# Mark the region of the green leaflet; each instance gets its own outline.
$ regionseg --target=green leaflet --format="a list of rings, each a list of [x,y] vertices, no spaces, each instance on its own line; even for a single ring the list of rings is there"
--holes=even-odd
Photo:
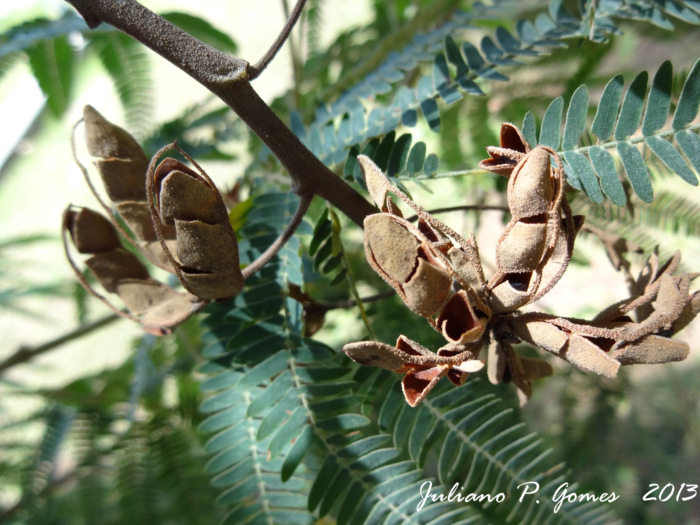
[[[591,164],[583,154],[575,151],[571,151],[564,154],[566,161],[569,165],[582,185],[584,190],[589,198],[594,202],[599,204],[603,201],[603,197],[598,180]]]
[[[573,149],[577,146],[581,136],[585,132],[588,106],[588,91],[585,85],[578,87],[572,96],[566,115],[566,121],[561,148],[565,150]]]
[[[605,194],[612,202],[618,206],[624,206],[627,201],[625,192],[617,172],[613,158],[608,151],[597,146],[593,146],[589,151],[589,156],[593,167],[600,180],[602,189]]]
[[[616,119],[621,98],[623,83],[624,81],[622,75],[618,75],[609,81],[605,88],[601,97],[595,117],[591,127],[591,132],[598,137],[599,142],[604,142],[611,137]]]
[[[697,178],[679,152],[675,149],[671,143],[656,136],[651,136],[646,138],[646,143],[658,158],[673,172],[677,174],[688,183],[697,187],[698,183]]]
[[[497,70],[502,67],[522,65],[513,56],[534,56],[546,54],[549,49],[565,46],[561,40],[574,37],[590,37],[596,41],[605,41],[607,34],[620,31],[610,18],[645,18],[638,11],[632,12],[620,9],[613,3],[579,16],[570,14],[559,1],[550,5],[549,14],[540,13],[535,24],[521,20],[517,22],[518,38],[501,26],[495,30],[495,39],[485,35],[479,47],[468,41],[458,44],[450,34],[455,28],[487,14],[489,7],[480,4],[469,13],[462,13],[428,35],[419,35],[401,51],[391,55],[364,79],[352,86],[330,107],[320,105],[315,120],[306,128],[295,124],[295,132],[309,145],[314,153],[330,164],[338,163],[347,157],[351,166],[344,171],[348,174],[354,167],[352,160],[357,155],[356,151],[348,157],[340,152],[349,147],[363,149],[362,144],[393,131],[400,125],[411,127],[417,124],[419,110],[431,130],[440,132],[440,99],[448,106],[462,99],[462,92],[473,95],[484,95],[483,89],[474,81],[508,81],[507,77]],[[617,116],[621,98],[622,77],[610,84],[604,95],[592,131],[602,140],[607,140],[615,130],[618,141],[626,137],[643,107],[639,105],[639,98],[644,99],[643,87],[634,84],[620,121]],[[394,100],[389,107],[365,109],[358,99],[367,100],[387,91],[387,83],[396,84],[417,68],[421,62],[431,62],[430,73],[420,77],[414,90],[408,90],[404,85],[397,88]],[[550,122],[556,121],[556,112],[543,122],[541,144],[558,149],[561,138],[560,133]],[[581,99],[573,106],[577,111],[571,114],[578,126],[570,129],[566,150],[571,148],[580,121]],[[657,15],[649,16],[648,20],[653,23],[662,19],[664,10],[677,16],[670,2]],[[412,176],[421,174],[413,164],[407,174]],[[358,123],[349,129],[349,120]],[[441,38],[442,46],[436,46]],[[558,102],[552,110],[558,109]]]
[[[698,112],[698,106],[700,102],[700,60],[697,60],[687,77],[680,96],[672,124],[675,131],[681,130],[690,124],[695,118]]]
[[[649,93],[642,129],[643,136],[648,136],[653,134],[660,130],[664,125],[668,116],[671,99],[671,91],[673,78],[671,61],[666,60],[659,68],[654,77],[651,89]]]
[[[635,192],[644,202],[651,202],[653,199],[653,192],[648,171],[643,159],[638,149],[633,145],[628,142],[619,142],[617,145],[617,150],[625,170]]]
[[[560,128],[564,103],[563,98],[559,97],[550,103],[543,117],[540,131],[539,144],[546,146],[555,150],[558,149],[561,141],[561,132]]]
[[[620,141],[628,139],[639,127],[645,100],[648,77],[647,72],[641,72],[634,80],[625,94],[620,111],[614,133],[615,140]]]

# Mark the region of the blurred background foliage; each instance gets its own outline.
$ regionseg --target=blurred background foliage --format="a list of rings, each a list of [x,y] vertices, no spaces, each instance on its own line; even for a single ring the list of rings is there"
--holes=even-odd
[[[215,523],[225,518],[227,507],[214,504],[221,490],[210,483],[200,422],[203,328],[196,317],[163,339],[145,335],[88,298],[70,275],[58,242],[59,211],[70,201],[85,202],[90,198],[68,154],[70,130],[83,104],[90,103],[139,138],[149,154],[172,139],[205,165],[245,223],[247,205],[266,188],[289,189],[289,183],[276,162],[230,111],[134,41],[105,27],[91,33],[65,2],[11,9],[0,25],[0,100],[4,126],[0,202],[5,217],[0,230],[0,434],[0,523]],[[623,495],[609,510],[624,523],[700,523],[700,500],[642,503],[650,483],[697,483],[700,461],[698,328],[692,326],[680,336],[691,343],[691,357],[684,363],[623,371],[615,381],[593,377],[554,362],[555,376],[536,385],[534,397],[521,411],[529,429],[538,433],[582,490]],[[414,145],[423,141],[439,165],[436,176],[421,164],[416,174],[397,174],[413,196],[425,206],[504,205],[505,181],[472,170],[485,155],[484,146],[497,144],[501,121],[520,123],[529,110],[539,121],[552,100],[561,95],[567,104],[578,86],[585,83],[594,103],[611,77],[621,73],[627,84],[643,69],[653,74],[668,57],[674,62],[673,100],[700,52],[697,22],[659,9],[617,21],[618,31],[607,33],[603,41],[566,37],[541,55],[525,56],[526,67],[506,63],[493,70],[507,74],[510,81],[479,76],[474,84],[488,96],[465,96],[450,104],[439,98],[439,134],[425,117],[410,127]],[[312,142],[313,123],[342,122],[332,116],[333,104],[407,46],[457,17],[454,10],[486,14],[447,34],[476,44],[500,25],[515,33],[515,21],[532,19],[548,9],[549,2],[538,0],[476,3],[463,0],[367,0],[342,11],[341,2],[309,0],[303,18],[280,58],[256,83],[279,115]],[[666,255],[681,247],[687,271],[699,260],[700,197],[658,163],[650,165],[656,199],[647,205],[630,192],[627,207],[592,203],[582,191],[569,193],[575,212],[587,214],[587,223],[625,236],[648,251],[656,244]],[[156,6],[169,20],[222,50],[254,61],[262,48],[254,40],[262,27],[270,40],[283,19],[287,2],[241,3],[237,10],[259,14],[257,19],[225,18],[219,2],[163,2]],[[342,234],[342,253],[309,254],[310,236],[303,236],[304,292],[318,305],[332,304],[386,289],[364,260],[361,232],[340,216],[332,227]],[[601,241],[589,235],[578,241],[573,268],[540,307],[561,315],[587,316],[624,294],[623,279],[610,268]],[[391,343],[400,332],[429,346],[440,338],[423,323],[417,323],[396,296],[364,305],[377,339]],[[314,337],[336,348],[367,333],[356,308],[321,309],[306,319],[324,327]],[[401,86],[416,87],[423,75],[434,72],[435,49],[416,49],[413,63],[395,69],[393,81],[365,101],[368,107],[390,106]],[[459,231],[475,231],[483,255],[490,254],[506,218],[501,211],[465,211],[443,217]],[[307,217],[316,228],[330,216],[325,203],[315,201]],[[343,157],[329,161],[337,172],[354,181],[345,147]],[[513,390],[503,385],[490,389],[512,406]],[[569,10],[599,4],[573,1],[560,3]],[[638,268],[644,257],[631,253],[631,263]],[[692,2],[646,2],[651,4],[697,5]],[[372,141],[358,143],[355,155]],[[258,13],[267,9],[274,23]]]

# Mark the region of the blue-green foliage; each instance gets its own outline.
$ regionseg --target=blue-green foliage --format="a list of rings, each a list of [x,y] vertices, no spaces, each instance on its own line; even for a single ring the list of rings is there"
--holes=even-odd
[[[517,37],[503,27],[498,27],[493,36],[483,36],[478,48],[468,40],[458,44],[453,36],[515,4],[509,1],[495,2],[492,7],[477,3],[470,12],[456,11],[449,21],[427,34],[419,34],[402,50],[391,53],[385,61],[331,104],[318,106],[314,120],[305,127],[297,114],[292,114],[291,127],[310,149],[328,165],[346,163],[344,174],[357,176],[355,157],[361,152],[376,160],[374,155],[390,134],[402,126],[409,128],[416,126],[421,114],[431,130],[440,133],[440,99],[447,107],[461,100],[464,94],[485,96],[482,86],[487,81],[509,81],[508,77],[498,70],[504,67],[522,66],[528,58],[546,55],[554,49],[568,46],[567,41],[577,38],[589,38],[594,41],[605,42],[610,34],[621,32],[614,19],[636,19],[647,20],[668,29],[673,27],[666,15],[678,17],[691,24],[700,23],[692,9],[698,6],[681,6],[676,3],[602,1],[593,8],[590,2],[582,2],[579,14],[570,14],[559,0],[550,2],[549,14],[541,13],[534,21],[519,20],[516,25]],[[437,157],[421,155],[422,141],[414,145],[413,163],[398,163],[389,176],[433,175],[437,169]],[[426,69],[428,64],[430,72],[420,76],[413,88],[401,84],[410,73]],[[412,139],[410,132],[404,134],[407,144],[401,144],[396,157],[406,158]],[[378,105],[369,101],[393,92],[391,103]]]
[[[584,191],[593,202],[600,204],[606,196],[617,206],[624,206],[628,199],[610,150],[615,150],[633,191],[643,201],[652,203],[654,196],[645,156],[658,158],[668,171],[674,173],[693,186],[698,186],[698,181],[695,172],[700,172],[700,139],[697,134],[700,126],[692,123],[697,115],[700,102],[700,59],[695,64],[684,81],[679,99],[674,112],[672,105],[672,66],[670,61],[664,62],[655,74],[649,89],[647,72],[639,73],[626,90],[621,74],[612,78],[605,87],[590,127],[590,133],[596,140],[594,144],[582,147],[579,143],[587,132],[588,94],[586,86],[581,86],[574,92],[568,107],[562,133],[561,134],[564,100],[560,97],[552,101],[544,115],[537,137],[534,118],[531,113],[526,114],[523,124],[523,133],[531,146],[539,144],[549,147],[561,153],[565,161],[566,178],[574,188]],[[671,130],[663,130],[668,117],[672,117]],[[646,146],[642,152],[637,148],[638,143]]]

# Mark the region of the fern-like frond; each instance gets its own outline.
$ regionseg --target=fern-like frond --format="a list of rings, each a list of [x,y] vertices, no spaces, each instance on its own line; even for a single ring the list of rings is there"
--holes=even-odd
[[[440,132],[440,99],[447,107],[461,100],[465,94],[485,95],[477,81],[508,81],[507,77],[497,70],[503,67],[523,65],[522,59],[547,54],[574,38],[589,38],[603,43],[609,34],[619,32],[613,18],[633,18],[654,23],[658,17],[643,10],[623,9],[619,2],[604,3],[594,10],[592,20],[584,13],[574,16],[564,9],[561,1],[555,0],[549,5],[549,14],[541,13],[533,22],[520,19],[516,25],[517,37],[503,27],[497,28],[493,37],[484,36],[478,48],[468,40],[459,45],[452,35],[490,14],[493,7],[478,4],[468,13],[458,12],[446,23],[429,33],[416,35],[413,41],[401,51],[393,53],[380,65],[357,84],[346,91],[330,106],[321,105],[317,109],[314,121],[305,128],[297,114],[292,116],[292,127],[305,144],[328,165],[339,164],[347,158],[350,164],[345,173],[351,173],[355,168],[354,158],[361,152],[370,156],[377,145],[372,143],[400,126],[414,127],[421,115],[433,131]],[[427,62],[431,63],[431,72],[419,77],[415,87],[399,86],[390,104],[376,107],[361,102],[395,90],[393,86]],[[430,175],[437,166],[431,162],[423,164],[416,162],[409,167],[401,166],[398,173],[402,175]],[[621,154],[633,172],[639,165],[623,145]],[[674,12],[673,6],[649,7],[653,12]],[[509,2],[496,2],[499,9]]]
[[[694,199],[666,191],[659,191],[652,203],[648,204],[639,201],[637,197],[631,197],[631,206],[621,207],[614,205],[610,200],[597,205],[581,194],[577,194],[570,202],[575,213],[585,215],[587,223],[625,238],[642,248],[645,253],[649,253],[659,246],[661,258],[669,257],[677,247],[669,243],[669,235],[693,237],[700,235],[700,207]]]
[[[320,343],[302,336],[301,306],[287,296],[286,287],[291,283],[301,285],[299,245],[296,241],[246,284],[246,288],[231,306],[219,305],[209,309],[204,355],[210,359],[200,370],[210,376],[201,387],[213,394],[202,404],[202,410],[211,414],[201,425],[201,430],[216,433],[206,444],[207,451],[214,455],[208,465],[215,484],[224,489],[219,501],[232,507],[227,521],[234,524],[246,518],[264,522],[306,523],[329,513],[336,515],[339,523],[361,523],[372,513],[393,517],[388,522],[411,522],[414,509],[405,508],[404,493],[418,494],[415,481],[424,475],[414,466],[387,467],[400,461],[401,450],[387,445],[387,436],[364,435],[363,431],[370,423],[352,375],[359,367]],[[245,261],[264,247],[284,224],[283,217],[293,203],[286,195],[274,194],[257,197],[241,232],[241,253]],[[411,470],[412,482],[399,488],[391,473],[403,474]],[[319,455],[325,458],[317,472],[305,473]],[[323,225],[317,230],[316,243],[322,243],[323,235]],[[316,479],[309,489],[308,477],[316,473]],[[376,489],[377,475],[386,483]]]
[[[104,32],[94,34],[89,42],[88,48],[95,51],[99,57],[105,70],[111,77],[125,112],[125,120],[126,126],[135,137],[143,138],[152,126],[150,117],[153,108],[152,87],[152,82],[149,59],[143,46],[132,38],[122,33],[116,32]]]
[[[554,515],[552,497],[556,489],[568,480],[562,465],[557,465],[548,457],[551,451],[545,448],[537,434],[528,433],[516,409],[496,397],[491,386],[478,377],[471,377],[466,385],[460,388],[443,386],[414,409],[407,406],[396,383],[384,396],[379,415],[379,428],[392,435],[395,446],[408,451],[412,460],[421,468],[426,468],[428,458],[436,461],[437,476],[443,487],[451,487],[457,482],[462,495],[473,494],[506,495],[503,501],[475,502],[485,513],[501,522],[540,523],[547,517]],[[610,516],[606,508],[598,504],[576,503],[561,507],[557,520],[572,523],[606,523]],[[540,484],[536,498],[522,497],[523,483],[534,482]]]
[[[619,206],[626,205],[627,197],[614,158],[618,158],[634,193],[644,202],[650,203],[655,199],[644,153],[659,160],[667,169],[691,185],[698,186],[696,174],[700,169],[700,124],[694,124],[700,102],[700,59],[695,64],[684,81],[680,97],[672,112],[672,66],[670,61],[664,62],[655,74],[651,87],[647,89],[648,73],[639,73],[623,94],[624,84],[622,76],[618,74],[607,83],[597,107],[595,116],[589,129],[587,124],[588,94],[586,86],[580,86],[574,93],[568,107],[562,132],[564,102],[561,97],[554,99],[544,114],[538,136],[534,118],[531,113],[526,114],[522,127],[526,140],[533,146],[539,144],[559,151],[564,159],[567,179],[574,188],[584,191],[591,200],[600,205],[606,197]],[[580,146],[581,138],[589,132],[597,139],[595,145]],[[671,129],[665,129],[668,118],[671,118]]]
[[[295,471],[315,439],[351,431],[368,422],[361,415],[342,413],[358,401],[347,395],[351,384],[337,380],[350,371],[328,347],[302,336],[301,305],[288,297],[288,286],[303,286],[299,240],[294,237],[277,256],[257,274],[246,282],[246,290],[234,300],[234,305],[211,308],[206,324],[211,329],[203,338],[210,343],[203,354],[211,360],[201,371],[215,373],[201,388],[218,393],[204,402],[201,410],[214,413],[201,425],[204,431],[220,431],[206,444],[207,451],[215,454],[208,467],[212,473],[224,473],[213,479],[218,486],[229,487],[221,496],[222,502],[233,506],[228,520],[234,524],[244,516],[262,515],[270,522],[279,522],[287,512],[297,524],[313,521],[313,517],[306,509],[306,499],[292,495],[296,484],[305,481]],[[245,226],[241,230],[240,252],[243,263],[253,260],[272,242],[294,211],[296,199],[284,194],[267,194],[255,198]],[[282,486],[281,480],[289,480],[289,485]],[[249,446],[241,446],[237,441],[244,441]]]
[[[0,57],[19,52],[25,52],[43,42],[67,36],[77,31],[81,32],[89,30],[82,17],[73,12],[67,12],[64,16],[56,20],[44,18],[35,19],[13,27],[7,32],[0,34]]]
[[[56,405],[47,411],[45,418],[46,426],[42,438],[31,465],[25,472],[21,482],[22,496],[21,505],[30,515],[26,518],[39,520],[46,511],[48,489],[54,480],[55,472],[59,457],[59,453],[65,444],[66,438],[69,433],[75,419],[75,410],[60,405]]]

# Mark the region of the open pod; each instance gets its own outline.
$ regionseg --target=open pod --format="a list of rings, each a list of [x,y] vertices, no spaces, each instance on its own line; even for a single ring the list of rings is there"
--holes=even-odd
[[[532,381],[552,375],[553,369],[549,363],[543,360],[523,357],[518,354],[509,342],[493,341],[488,349],[487,368],[487,373],[489,380],[492,384],[507,383],[512,383],[516,386],[521,406],[532,396]]]
[[[74,135],[73,143],[74,157],[93,193],[107,214],[108,218],[88,209],[67,208],[63,220],[64,244],[71,264],[81,282],[91,293],[110,305],[113,310],[142,324],[152,333],[165,333],[201,308],[210,300],[228,299],[242,291],[243,279],[239,263],[237,239],[228,219],[228,214],[222,198],[212,181],[194,161],[174,144],[165,147],[150,161],[136,141],[127,131],[109,122],[88,104],[83,113],[87,149],[100,176],[106,199],[97,191],[86,168],[78,161]],[[91,287],[70,255],[68,236],[78,252],[92,255],[84,262],[107,292],[117,294],[125,304],[127,313],[115,307]],[[135,247],[147,260],[165,270],[176,274],[188,293],[176,291],[150,277],[147,269],[135,255],[122,246],[119,233]],[[167,159],[155,167],[162,154],[175,149],[194,165],[196,170],[174,159]]]
[[[672,336],[686,326],[700,311],[700,294],[689,292],[690,282],[695,275],[688,274],[672,277],[673,270],[677,264],[672,260],[662,270],[649,278],[644,277],[646,283],[640,294],[606,309],[591,321],[577,319],[559,318],[548,314],[530,313],[512,317],[508,322],[510,332],[517,337],[557,356],[584,370],[608,377],[615,377],[620,366],[636,364],[656,364],[684,360],[690,351],[687,343],[673,339]],[[637,323],[627,315],[637,309],[643,310],[644,314]],[[643,270],[640,277],[647,275]]]
[[[115,229],[109,220],[100,214],[87,208],[78,209],[69,206],[64,213],[62,226],[64,247],[67,257],[81,284],[93,295],[101,300],[119,315],[138,322],[144,326],[146,330],[157,335],[169,333],[173,328],[201,309],[206,304],[188,293],[176,291],[164,284],[151,278],[147,269],[134,254],[124,248]],[[94,290],[72,257],[68,238],[79,253],[91,256],[84,261],[86,265],[106,292],[119,296],[127,310],[123,311],[106,298]]]
[[[147,186],[151,217],[162,248],[183,286],[195,296],[209,300],[227,299],[238,295],[242,289],[244,280],[240,268],[237,238],[228,218],[228,213],[222,198],[215,185],[202,169],[184,152],[172,144],[160,150],[150,163],[147,179]],[[156,165],[161,156],[171,150],[177,150],[195,165],[195,170],[172,158],[168,158]],[[175,230],[175,250],[161,229],[161,225]]]
[[[87,149],[99,174],[104,190],[111,204],[105,202],[91,181],[87,170],[76,160],[83,173],[90,188],[109,216],[113,219],[115,211],[123,220],[130,231],[130,236],[114,221],[121,233],[132,241],[137,248],[153,263],[166,271],[173,272],[172,265],[162,249],[151,215],[147,200],[146,177],[149,166],[149,159],[133,137],[125,130],[111,123],[90,105],[85,105],[83,113]],[[175,229],[160,223],[160,233],[170,248],[175,248]]]
[[[570,260],[576,235],[583,221],[582,217],[574,217],[564,196],[563,167],[557,154],[551,149],[539,146],[518,156],[519,160],[510,172],[507,193],[508,203],[512,218],[498,241],[496,255],[498,271],[489,283],[489,305],[494,313],[506,314],[537,300],[550,290],[562,276]]]
[[[508,382],[516,386],[522,404],[532,395],[532,381],[552,375],[552,367],[547,361],[519,356],[512,345],[522,340],[586,371],[613,379],[622,365],[662,363],[683,360],[688,354],[688,344],[670,338],[700,313],[700,293],[690,293],[690,282],[699,274],[673,275],[681,262],[678,252],[662,265],[656,252],[649,259],[636,279],[628,278],[632,296],[605,309],[590,321],[534,312],[522,313],[519,309],[543,297],[562,277],[572,256],[575,239],[584,222],[583,216],[574,216],[564,194],[564,171],[562,161],[554,150],[542,146],[530,147],[517,127],[507,123],[502,126],[500,147],[487,148],[490,158],[480,163],[482,168],[508,177],[507,200],[512,217],[496,244],[496,272],[487,283],[473,234],[467,241],[397,189],[368,157],[358,156],[369,192],[381,212],[365,218],[365,252],[370,265],[397,293],[411,310],[426,318],[448,343],[434,353],[401,335],[395,346],[368,341],[348,344],[343,349],[355,362],[403,373],[402,388],[407,402],[413,407],[423,399],[441,377],[448,376],[457,386],[463,383],[467,373],[479,369],[482,362],[475,359],[483,345],[488,344],[488,376],[492,383]],[[418,220],[415,225],[404,218],[391,194],[416,212]],[[629,263],[622,265],[622,254],[615,251],[616,269],[629,269]]]
[[[413,408],[424,399],[437,383],[439,379],[445,376],[458,387],[465,383],[470,373],[482,370],[484,363],[476,359],[481,345],[449,345],[442,348],[435,353],[402,335],[398,339],[395,347],[377,341],[362,341],[348,344],[343,347],[343,351],[353,360],[365,366],[373,366],[404,374],[402,381],[402,391],[408,404]]]

